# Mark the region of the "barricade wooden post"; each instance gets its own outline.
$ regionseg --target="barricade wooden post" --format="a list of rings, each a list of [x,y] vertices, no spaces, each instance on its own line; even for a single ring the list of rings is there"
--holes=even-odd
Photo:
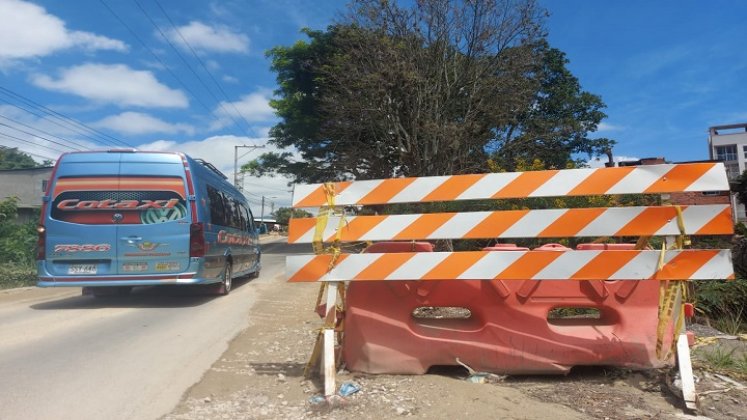
[[[674,319],[672,346],[678,350],[678,357],[688,359],[679,363],[683,377],[692,376],[689,355],[681,348],[684,337],[680,315],[684,294],[680,281],[735,278],[729,250],[683,249],[685,235],[727,235],[733,233],[730,204],[613,208],[548,209],[361,216],[339,216],[324,214],[324,224],[316,218],[290,219],[288,243],[305,243],[367,241],[403,241],[457,239],[648,237],[666,237],[662,250],[643,249],[645,241],[641,240],[635,248],[541,249],[501,252],[493,249],[455,252],[395,252],[352,254],[338,252],[288,256],[286,261],[288,282],[331,282],[327,287],[322,369],[326,395],[334,394],[334,333],[337,282],[434,280],[445,281],[537,281],[546,284],[555,281],[588,281],[592,287],[606,287],[599,281],[610,280],[642,281],[651,280],[677,285],[666,299],[667,326]],[[552,170],[518,173],[500,173],[359,181],[295,186],[293,207],[358,206],[469,200],[490,200],[518,198],[722,191],[730,189],[723,164],[710,162],[593,169]],[[684,391],[686,402],[694,401],[694,387],[688,382]],[[663,330],[659,327],[656,354],[664,350]],[[614,334],[596,342],[615,342]],[[552,342],[548,335],[543,342]]]
[[[324,381],[324,390],[325,396],[334,395],[336,390],[335,377],[336,372],[335,349],[336,336],[335,331],[335,327],[337,315],[336,312],[338,289],[338,282],[329,282],[327,286],[325,304],[326,302],[326,311],[324,323],[323,338],[323,350],[321,368],[321,376]]]

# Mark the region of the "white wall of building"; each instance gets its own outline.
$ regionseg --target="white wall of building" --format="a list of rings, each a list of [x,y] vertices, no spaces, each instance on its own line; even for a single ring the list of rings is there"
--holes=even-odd
[[[735,181],[747,168],[747,123],[735,124],[710,127],[708,136],[710,159],[717,160],[723,161],[730,181]],[[737,201],[735,196],[732,196],[732,204],[737,221],[747,221],[747,212],[744,206]]]

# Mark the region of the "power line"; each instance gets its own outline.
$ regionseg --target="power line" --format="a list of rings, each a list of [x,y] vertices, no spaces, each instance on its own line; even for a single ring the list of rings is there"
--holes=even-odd
[[[30,129],[35,130],[46,135],[56,138],[60,140],[69,142],[85,149],[91,150],[86,146],[73,141],[53,134],[26,124],[14,119],[4,116],[0,114],[0,118],[2,118],[13,123]],[[44,137],[38,136],[36,136],[42,138]]]
[[[63,129],[72,130],[81,135],[91,140],[96,143],[101,144],[101,142],[99,139],[92,137],[86,133],[81,131],[75,127],[70,125],[64,125],[57,121],[53,119],[47,119],[48,115],[44,115],[28,109],[20,105],[12,103],[5,99],[1,98],[0,97],[0,101],[4,102],[14,107],[24,111],[28,113],[50,122]],[[68,122],[64,120],[60,120],[63,122]]]
[[[55,158],[23,150],[17,147],[11,147],[3,145],[0,145],[0,149],[8,150],[11,149],[19,150],[23,153],[29,155],[34,156],[45,159],[46,160],[57,160],[57,158]],[[0,137],[4,134],[0,133]]]
[[[212,113],[211,109],[174,73],[171,69],[140,37],[104,0],[99,0],[110,12],[130,33],[163,67],[193,98],[208,112]]]
[[[55,148],[49,147],[51,146],[40,145],[31,141],[14,136],[3,132],[0,132],[0,136],[17,141],[18,141],[47,149],[54,151],[61,154],[67,152]]]
[[[0,126],[9,128],[18,132],[32,136],[36,138],[39,138],[60,146],[68,148],[73,150],[80,151],[82,150],[50,139],[43,136],[38,135],[12,126],[4,123],[0,122]]]
[[[189,70],[197,79],[211,97],[216,101],[218,105],[241,131],[246,131],[247,136],[249,136],[249,131],[241,127],[241,126],[234,116],[226,110],[222,103],[207,85],[202,78],[194,69],[165,34],[158,24],[153,19],[138,0],[133,0],[133,1],[170,47],[174,50],[176,54]]]
[[[181,39],[183,43],[187,46],[192,54],[207,74],[223,96],[236,113],[244,122],[247,128],[251,129],[251,125],[241,112],[240,112],[236,106],[229,98],[225,91],[219,83],[191,45],[186,39],[169,15],[158,0],[154,0],[155,3],[169,22],[171,26]]]
[[[113,136],[112,136],[95,129],[87,125],[61,113],[53,110],[30,99],[7,88],[0,86],[0,91],[6,95],[11,96],[28,104],[33,107],[39,109],[48,114],[63,120],[68,121],[86,131],[102,136],[103,139],[112,139],[110,140],[105,140],[110,143],[115,142],[128,147],[135,147]]]

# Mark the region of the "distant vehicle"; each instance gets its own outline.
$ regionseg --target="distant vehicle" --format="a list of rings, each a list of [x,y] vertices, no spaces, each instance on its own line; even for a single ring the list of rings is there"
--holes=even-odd
[[[99,295],[114,292],[127,293],[133,286],[179,284],[212,284],[218,294],[230,293],[233,278],[249,275],[258,276],[261,266],[258,236],[247,200],[212,164],[179,153],[126,150],[112,150],[97,152],[75,152],[62,155],[55,166],[43,203],[39,228],[37,267],[40,287],[84,287],[84,291]]]

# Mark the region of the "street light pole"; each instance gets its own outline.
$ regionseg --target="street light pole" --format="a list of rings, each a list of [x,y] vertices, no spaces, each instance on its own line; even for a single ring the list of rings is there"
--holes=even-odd
[[[238,153],[238,149],[244,147],[242,148],[247,148],[252,149],[241,156],[243,157],[247,155],[246,154],[250,153],[252,150],[265,147],[264,145],[260,146],[252,145],[235,145],[234,162],[234,186],[240,190],[244,189],[239,185],[238,178],[238,160],[239,158]]]

